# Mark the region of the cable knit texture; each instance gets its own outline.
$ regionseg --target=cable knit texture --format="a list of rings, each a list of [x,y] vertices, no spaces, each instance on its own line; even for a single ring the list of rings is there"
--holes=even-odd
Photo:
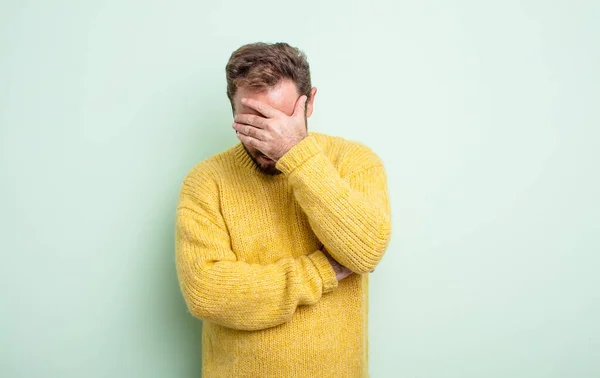
[[[186,177],[182,186],[176,217],[176,265],[181,290],[190,313],[203,320],[202,341],[203,377],[251,377],[255,378],[316,377],[368,377],[368,276],[383,256],[390,239],[391,222],[385,171],[381,161],[375,153],[362,144],[310,131],[308,136],[286,153],[276,164],[283,174],[268,176],[259,171],[240,143],[199,163]],[[323,246],[338,261],[356,273],[339,282],[324,253]]]

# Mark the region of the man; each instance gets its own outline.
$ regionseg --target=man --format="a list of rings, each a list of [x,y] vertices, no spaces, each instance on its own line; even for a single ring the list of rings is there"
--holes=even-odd
[[[233,126],[240,143],[199,163],[184,179],[177,211],[176,242],[176,266],[181,289],[190,312],[203,320],[202,357],[204,377],[368,377],[368,334],[367,330],[368,276],[381,259],[389,242],[391,226],[385,170],[377,155],[361,144],[307,130],[307,119],[312,114],[317,89],[311,87],[309,67],[304,54],[285,43],[268,44],[258,43],[243,46],[232,54],[226,68],[227,90],[234,116]]]

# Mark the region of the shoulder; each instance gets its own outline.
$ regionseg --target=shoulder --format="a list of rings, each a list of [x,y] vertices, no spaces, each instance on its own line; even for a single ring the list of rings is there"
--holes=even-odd
[[[191,219],[195,222],[202,218],[208,219],[223,230],[227,229],[222,220],[221,211],[221,202],[220,185],[223,167],[226,167],[231,161],[230,155],[232,148],[229,149],[205,159],[196,164],[185,176],[181,185],[177,209],[178,209],[178,222],[185,222],[185,219]]]
[[[223,171],[226,167],[231,165],[232,156],[234,152],[234,146],[226,150],[211,156],[197,163],[188,171],[183,180],[181,186],[181,190],[182,194],[191,194],[196,196],[201,193],[206,195],[218,191],[218,184]]]
[[[360,142],[343,138],[339,136],[333,136],[315,132],[311,132],[319,142],[324,152],[338,169],[343,177],[350,174],[375,167],[384,166],[381,158],[368,146]]]

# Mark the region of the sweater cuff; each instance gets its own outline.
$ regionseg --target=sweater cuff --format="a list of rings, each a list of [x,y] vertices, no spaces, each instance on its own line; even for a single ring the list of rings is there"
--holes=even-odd
[[[276,164],[276,168],[287,175],[303,163],[322,151],[322,150],[314,135],[310,134],[294,146],[285,154],[280,158]]]
[[[336,274],[329,261],[325,255],[322,250],[318,250],[308,255],[309,259],[313,262],[317,269],[321,277],[323,284],[323,293],[327,293],[332,291],[338,286],[338,282]]]

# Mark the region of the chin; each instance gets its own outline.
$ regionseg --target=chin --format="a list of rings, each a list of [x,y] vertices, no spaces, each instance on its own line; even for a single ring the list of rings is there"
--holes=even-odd
[[[256,152],[253,153],[242,143],[243,146],[249,156],[256,166],[263,174],[270,175],[277,175],[283,173],[276,168],[276,163],[265,156],[261,154],[255,155]]]
[[[261,172],[268,175],[277,175],[283,173],[274,166],[276,165],[263,165],[257,164],[258,167]]]
[[[254,162],[260,171],[265,174],[270,175],[274,175],[281,174],[282,172],[276,168],[276,163],[269,159],[265,157],[253,157]]]

